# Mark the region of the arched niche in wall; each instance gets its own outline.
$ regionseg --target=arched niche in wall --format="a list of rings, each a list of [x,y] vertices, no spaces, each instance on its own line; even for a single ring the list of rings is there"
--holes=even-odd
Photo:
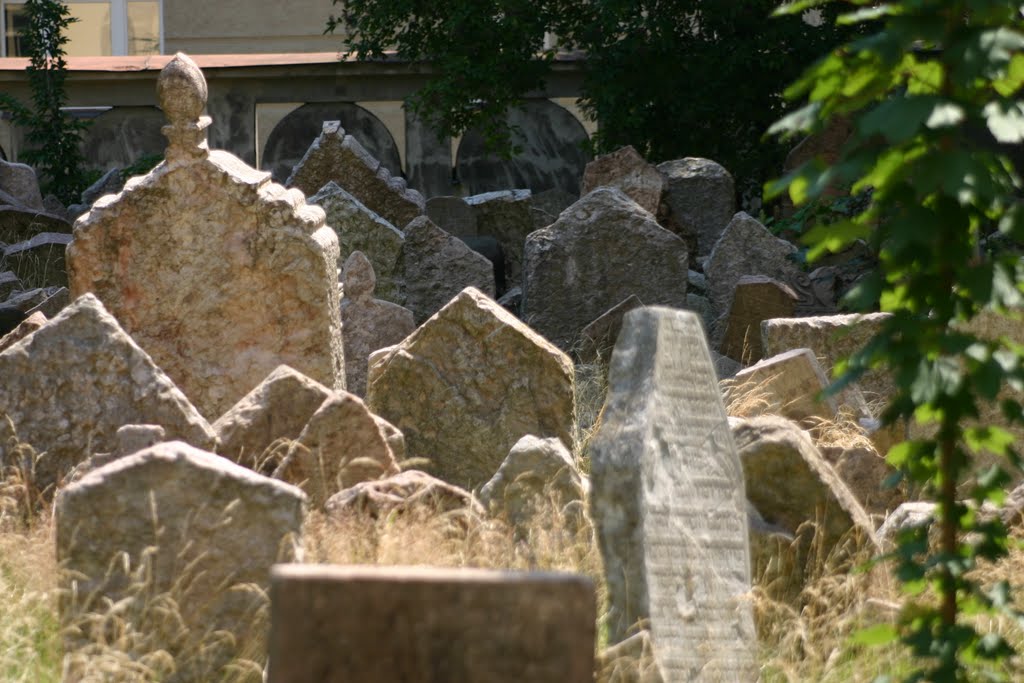
[[[164,115],[156,106],[119,106],[110,109],[90,119],[83,135],[82,149],[87,167],[106,171],[113,167],[125,168],[147,155],[163,155],[167,142],[160,129],[166,123]]]
[[[321,133],[324,121],[340,121],[344,130],[358,141],[394,175],[402,176],[401,158],[394,139],[385,125],[369,111],[353,103],[345,102],[313,103],[304,105],[285,116],[271,131],[261,157],[261,168],[271,172],[275,182],[285,183],[293,168],[302,158],[312,143]]]
[[[514,108],[508,114],[508,122],[518,130],[515,141],[523,150],[509,161],[486,151],[482,134],[472,129],[464,135],[458,149],[456,166],[458,177],[468,195],[498,190],[524,188],[539,192],[556,188],[578,196],[585,165],[593,158],[586,149],[589,138],[582,124],[574,115],[559,105],[546,100],[528,100],[522,107]]]

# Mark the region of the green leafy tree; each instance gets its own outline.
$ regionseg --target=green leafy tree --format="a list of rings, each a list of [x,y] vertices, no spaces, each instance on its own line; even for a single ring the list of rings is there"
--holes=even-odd
[[[1019,93],[1024,80],[1024,36],[1019,3],[1006,0],[854,0],[839,22],[868,26],[869,34],[840,47],[813,65],[788,91],[789,97],[806,99],[806,105],[777,122],[773,131],[790,134],[820,131],[832,116],[852,116],[855,133],[831,168],[814,160],[771,186],[769,193],[787,190],[796,204],[816,200],[829,186],[848,186],[871,195],[866,208],[849,219],[810,230],[811,256],[842,249],[857,239],[867,239],[879,255],[880,268],[851,292],[849,304],[864,311],[877,305],[893,315],[864,350],[850,358],[840,384],[851,382],[870,368],[883,367],[893,372],[898,388],[882,416],[889,423],[917,421],[925,435],[890,449],[888,460],[932,495],[938,506],[939,543],[935,547],[921,528],[902,535],[892,558],[908,595],[895,629],[875,627],[866,639],[900,637],[921,664],[907,681],[965,681],[970,670],[991,680],[1013,679],[1008,671],[1011,646],[999,634],[983,632],[973,615],[1002,611],[1016,619],[1008,585],[980,586],[969,574],[980,562],[1005,557],[1009,542],[1004,524],[975,514],[985,501],[1001,502],[1008,479],[1007,470],[982,452],[1004,456],[1013,468],[1020,467],[1010,431],[980,421],[985,405],[998,405],[1007,424],[1022,423],[1021,405],[1013,396],[1024,388],[1021,346],[1005,336],[982,334],[977,315],[1003,314],[1019,321],[1023,270],[1017,253],[988,248],[998,237],[1019,244],[1024,237],[1021,175],[1006,150],[1024,140],[1024,108]],[[796,2],[779,9],[783,13],[801,12],[816,2]]]
[[[691,155],[711,158],[725,165],[741,179],[761,181],[779,172],[786,150],[782,145],[760,140],[765,129],[785,111],[782,89],[800,73],[801,66],[820,56],[856,29],[826,21],[815,28],[798,16],[768,21],[778,0],[657,0],[453,0],[440,6],[425,0],[331,0],[343,8],[339,17],[332,17],[328,31],[344,26],[351,50],[362,58],[381,58],[392,48],[401,58],[433,66],[428,84],[411,98],[408,104],[443,135],[459,135],[472,128],[482,130],[494,150],[513,151],[505,113],[529,92],[541,89],[559,55],[575,50],[585,71],[581,102],[584,112],[599,123],[595,151],[604,152],[629,143],[654,162]],[[545,32],[557,36],[557,46],[545,45]]]
[[[23,160],[37,168],[41,174],[41,185],[44,193],[52,193],[67,205],[76,201],[84,188],[83,159],[80,148],[83,123],[70,117],[62,110],[67,101],[65,82],[67,75],[66,53],[64,47],[68,41],[65,30],[74,21],[66,4],[52,0],[25,0],[24,9],[27,16],[27,28],[23,35],[30,62],[27,71],[32,99],[31,109],[5,93],[0,93],[0,106],[10,110],[15,123],[27,129],[27,140],[31,148],[22,154]]]

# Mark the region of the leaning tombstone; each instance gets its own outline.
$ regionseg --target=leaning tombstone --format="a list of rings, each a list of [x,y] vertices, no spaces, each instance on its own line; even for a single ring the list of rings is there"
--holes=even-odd
[[[751,570],[743,473],[726,416],[702,326],[695,313],[647,306],[628,313],[612,357],[603,423],[591,444],[591,511],[605,568],[609,601],[607,624],[610,644],[620,642],[644,624],[649,624],[657,663],[664,681],[753,681],[757,679],[757,642],[750,599]]]
[[[673,218],[685,234],[695,236],[698,258],[708,255],[735,213],[735,190],[733,178],[725,168],[712,160],[692,157],[662,162],[656,168],[667,178],[667,189],[665,198],[671,210]]]
[[[583,178],[581,195],[585,195],[600,187],[616,187],[653,215],[657,216],[669,182],[656,167],[645,160],[633,146],[628,145],[608,154],[598,156],[586,165]]]
[[[594,589],[590,580],[580,575],[467,569],[309,565],[275,566],[271,581],[271,626],[268,683],[340,683],[350,681],[402,681],[406,683],[592,683],[596,614]]]
[[[177,441],[158,444],[100,467],[60,492],[55,505],[57,558],[61,565],[61,613],[68,680],[92,680],[104,664],[92,651],[100,643],[113,650],[125,646],[128,659],[148,659],[168,681],[183,682],[223,680],[236,657],[253,657],[258,672],[266,643],[265,596],[273,563],[298,559],[305,496],[293,486],[264,477],[207,452]],[[113,604],[125,637],[109,643],[110,619],[105,611]]]
[[[425,201],[420,193],[408,187],[404,179],[394,176],[351,135],[347,134],[338,121],[325,121],[320,136],[313,142],[284,185],[298,189],[309,196],[332,181],[401,231],[413,219],[424,214]]]
[[[413,313],[408,309],[393,303],[375,298],[376,280],[374,269],[369,259],[362,252],[354,251],[345,262],[343,270],[343,295],[341,303],[341,318],[345,333],[343,338],[344,346],[347,391],[361,397],[365,396],[368,361],[370,354],[375,350],[396,344],[413,332],[415,325]]]
[[[155,424],[163,427],[169,439],[180,439],[205,449],[212,449],[217,441],[212,429],[177,387],[117,323],[96,297],[87,293],[39,329],[0,353],[0,415],[8,417],[15,434],[4,434],[7,420],[0,420],[0,464],[13,455],[11,437],[47,454],[35,466],[36,487],[41,490],[52,489],[78,463],[96,452],[113,452],[117,445],[117,430],[124,424]]]
[[[404,432],[409,458],[429,458],[428,471],[451,484],[471,488],[487,483],[514,444],[523,436],[556,437],[570,444],[573,418],[573,366],[570,358],[477,289],[467,288],[399,344],[377,351],[370,359],[367,398],[368,407]]]
[[[793,317],[798,296],[789,286],[765,276],[745,275],[738,280],[725,326],[721,349],[722,354],[748,366],[762,359],[762,349],[760,341],[760,323],[767,319]]]
[[[210,419],[221,415],[279,364],[287,364],[331,388],[345,387],[337,279],[338,241],[319,207],[307,205],[301,192],[271,183],[270,174],[252,169],[228,152],[207,149],[206,130],[212,119],[200,115],[208,97],[203,73],[181,52],[162,69],[156,92],[169,122],[162,130],[169,140],[165,161],[144,176],[132,178],[119,195],[101,197],[75,224],[74,241],[68,246],[67,257],[72,296],[93,291],[134,337]]]
[[[839,407],[834,397],[823,395],[830,383],[810,349],[795,349],[760,361],[752,366],[739,371],[730,380],[725,392],[725,398],[732,414],[771,414],[780,415],[812,427],[836,418]]]

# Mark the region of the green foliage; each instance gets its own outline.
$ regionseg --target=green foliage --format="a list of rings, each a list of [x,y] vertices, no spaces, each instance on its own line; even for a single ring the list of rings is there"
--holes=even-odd
[[[344,26],[353,52],[364,58],[382,58],[388,49],[396,49],[399,57],[435,66],[430,82],[409,102],[415,111],[434,124],[442,135],[458,135],[474,127],[482,130],[492,146],[510,153],[511,138],[504,113],[530,91],[542,88],[555,60],[556,49],[543,49],[545,30],[556,35],[560,50],[579,50],[586,55],[581,107],[600,126],[594,142],[599,153],[630,143],[652,161],[692,156],[711,157],[731,170],[742,186],[777,173],[787,152],[785,145],[761,140],[764,129],[784,111],[783,89],[802,67],[860,27],[837,26],[831,21],[814,28],[797,16],[768,21],[777,0],[732,0],[712,3],[705,0],[597,0],[589,3],[578,0],[452,0],[439,12],[437,4],[423,0],[331,0],[344,8],[339,18],[332,18],[327,31]]]
[[[841,385],[854,380],[869,368],[888,367],[899,385],[882,418],[888,423],[916,420],[928,435],[893,447],[887,459],[934,497],[939,509],[939,543],[933,547],[924,531],[906,532],[890,557],[909,596],[895,630],[922,667],[905,680],[965,681],[970,671],[989,680],[1006,680],[1010,645],[997,634],[980,632],[978,615],[1000,612],[1020,621],[1005,584],[983,587],[968,575],[979,563],[1005,557],[1009,543],[1005,526],[975,513],[984,501],[1000,502],[1008,477],[1003,467],[976,467],[980,452],[1001,456],[1015,469],[1020,463],[1008,431],[977,422],[985,405],[997,402],[1006,421],[1021,424],[1021,405],[1007,389],[1024,390],[1023,347],[1004,337],[974,334],[970,321],[984,311],[1020,318],[1024,271],[1016,254],[980,248],[985,234],[997,230],[1018,243],[1024,235],[1024,210],[1020,204],[1022,181],[1003,144],[1024,139],[1020,87],[1024,80],[1024,34],[1019,3],[1002,0],[900,0],[882,4],[869,0],[853,0],[856,10],[840,17],[839,22],[870,26],[871,34],[840,47],[814,65],[787,90],[788,97],[806,99],[806,105],[773,125],[772,132],[788,135],[820,131],[832,116],[852,116],[855,133],[833,167],[813,160],[767,188],[769,194],[787,190],[795,203],[813,202],[834,185],[872,192],[869,205],[852,217],[808,232],[812,255],[840,250],[856,239],[867,239],[880,258],[880,269],[851,292],[848,303],[855,309],[875,300],[894,315],[866,348],[849,359]],[[779,13],[800,12],[814,1],[785,5]],[[881,629],[869,634],[871,640],[884,635]],[[938,601],[924,599],[928,588]]]
[[[64,46],[68,41],[65,30],[75,20],[64,3],[53,0],[26,0],[24,6],[28,19],[28,28],[24,36],[30,61],[27,72],[32,95],[32,107],[28,108],[8,94],[0,92],[0,106],[10,110],[15,123],[28,128],[27,139],[32,148],[22,154],[23,160],[41,171],[41,187],[44,193],[52,193],[66,204],[75,202],[86,185],[81,171],[83,159],[80,149],[81,133],[85,124],[66,115],[62,110],[67,101],[65,82],[67,74]]]

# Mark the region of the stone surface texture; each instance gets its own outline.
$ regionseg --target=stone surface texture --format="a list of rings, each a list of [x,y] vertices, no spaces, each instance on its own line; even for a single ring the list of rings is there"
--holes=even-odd
[[[804,523],[818,524],[817,540],[822,544],[822,552],[828,554],[852,528],[857,527],[868,540],[874,541],[874,528],[869,517],[854,495],[820,453],[806,432],[787,419],[775,416],[763,416],[742,420],[733,419],[733,431],[747,483],[747,497],[767,522],[778,525],[795,534]]]
[[[425,201],[420,193],[407,187],[405,180],[394,176],[352,136],[347,134],[338,121],[325,121],[320,136],[316,139],[296,166],[285,185],[299,189],[308,196],[317,192],[329,182],[333,181],[385,220],[402,231],[411,220],[425,213]]]
[[[748,407],[744,414],[754,409],[757,413],[780,415],[812,427],[821,422],[835,419],[838,409],[835,398],[820,396],[830,383],[810,349],[796,349],[767,358],[748,368],[738,371],[732,378],[726,393],[726,399],[730,405],[744,404]]]
[[[211,420],[224,412],[279,364],[289,365],[332,388],[345,386],[337,278],[338,239],[325,222],[323,209],[306,204],[302,193],[271,183],[269,174],[252,169],[226,151],[209,151],[204,137],[209,118],[187,119],[205,103],[206,86],[201,73],[188,58],[180,54],[168,64],[157,82],[163,108],[169,115],[167,159],[146,175],[131,179],[120,194],[101,198],[75,224],[74,240],[66,251],[72,295],[93,291],[136,340]]]
[[[476,214],[463,197],[453,196],[438,196],[427,199],[426,204],[426,216],[435,224],[450,234],[460,237],[474,236],[478,234]]]
[[[405,288],[405,306],[413,312],[416,323],[420,324],[439,310],[466,287],[476,287],[492,298],[495,294],[495,279],[493,265],[486,257],[474,251],[460,239],[449,234],[423,216],[412,221],[405,229],[406,238],[401,258]]]
[[[78,625],[89,610],[104,609],[103,600],[119,601],[133,596],[137,599],[122,604],[122,614],[143,636],[165,648],[175,660],[176,670],[164,680],[178,682],[218,680],[234,654],[263,652],[266,634],[256,615],[264,601],[252,591],[239,588],[247,583],[267,588],[272,564],[298,560],[305,497],[294,487],[262,476],[200,449],[175,441],[156,445],[97,469],[61,491],[55,505],[57,558],[64,570],[60,588],[69,592],[74,581],[79,601],[61,603],[64,626]],[[175,622],[169,619],[132,619],[143,612],[142,601],[164,595],[175,600],[181,624],[164,632],[158,628]],[[201,639],[220,629],[232,635],[232,640],[216,639],[224,644],[206,650],[207,657],[194,656]],[[72,652],[82,645],[83,634],[65,630],[65,651]],[[140,597],[137,582],[148,579],[146,593]],[[86,654],[77,663],[88,668],[90,657]],[[178,630],[181,626],[192,631],[184,637]]]
[[[0,352],[6,349],[42,327],[47,322],[47,318],[42,312],[37,312],[30,315],[9,333],[0,338]]]
[[[280,439],[296,440],[309,420],[325,400],[333,396],[330,389],[286,365],[281,365],[272,371],[268,376],[213,423],[212,427],[220,442],[219,454],[252,469],[265,472],[272,471],[276,464],[273,460],[266,462],[267,471],[259,461],[269,447]]]
[[[343,337],[347,390],[360,397],[365,396],[369,355],[375,350],[396,344],[412,333],[416,326],[412,311],[396,304],[374,298],[376,280],[373,266],[368,258],[361,252],[355,250],[346,261],[343,270],[343,297],[341,303],[341,318],[345,333]]]
[[[331,496],[325,505],[326,513],[333,518],[340,519],[353,515],[379,519],[393,512],[430,517],[443,513],[463,511],[476,515],[483,515],[485,510],[467,490],[452,485],[419,470],[407,470],[383,479],[358,483]]]
[[[478,235],[493,237],[500,243],[504,258],[504,269],[506,280],[514,285],[521,281],[523,268],[523,250],[527,236],[536,229],[532,212],[532,195],[530,190],[518,189],[493,192],[467,197],[465,201],[475,214]]]
[[[610,356],[622,327],[624,317],[630,311],[644,305],[636,295],[632,294],[624,300],[611,308],[582,329],[580,339],[577,356],[581,362],[586,363],[610,360]]]
[[[5,203],[5,199],[0,196],[0,244],[11,244],[27,240],[37,234],[45,232],[71,233],[71,226],[64,217],[52,214],[39,209],[29,208]]]
[[[369,260],[377,277],[377,296],[387,301],[402,303],[400,258],[404,237],[401,231],[367,208],[358,200],[332,181],[323,187],[319,192],[308,199],[309,204],[316,204],[325,210],[327,224],[337,233],[340,249],[339,268],[343,268],[345,260],[356,251],[362,252]]]
[[[736,209],[734,180],[723,166],[709,159],[687,157],[682,159],[667,161],[657,165],[657,169],[667,178],[667,189],[665,199],[672,213],[673,218],[685,234],[695,236],[697,245],[697,258],[708,255],[735,213]]]
[[[771,234],[760,222],[743,212],[738,212],[728,223],[721,236],[712,249],[704,270],[708,280],[710,300],[718,317],[726,314],[730,309],[736,285],[743,275],[763,275],[787,284],[798,278],[801,273],[795,258],[798,251],[796,246]]]
[[[585,195],[600,187],[613,187],[619,189],[652,215],[659,216],[659,208],[668,187],[668,181],[655,166],[646,161],[633,146],[629,145],[608,154],[599,156],[587,164],[584,173],[580,195]]]
[[[391,422],[405,434],[409,458],[426,457],[432,462],[427,471],[450,483],[472,489],[489,480],[514,444],[523,436],[556,437],[570,444],[573,415],[573,369],[572,360],[480,291],[469,287],[401,343],[373,356],[370,363],[367,403],[373,411]]]
[[[757,679],[757,642],[750,599],[751,569],[743,472],[730,431],[702,326],[694,313],[652,306],[628,312],[611,361],[608,396],[600,429],[591,443],[591,514],[604,563],[609,597],[608,629],[610,645],[624,640],[641,620],[649,624],[659,670],[666,681],[752,681]]]
[[[9,162],[0,158],[0,191],[7,194],[16,201],[18,205],[31,209],[44,210],[43,201],[35,171],[29,166],[25,164]]]
[[[897,471],[874,449],[861,446],[845,448],[837,446],[819,448],[822,454],[868,513],[883,516],[894,510],[906,500],[906,486],[883,488],[883,483]]]
[[[746,365],[758,362],[763,358],[760,331],[761,322],[768,319],[793,317],[798,298],[795,292],[787,285],[766,276],[741,276],[736,285],[720,348],[723,354]]]
[[[596,613],[594,588],[589,579],[578,575],[419,567],[386,567],[287,565],[274,568],[270,598],[272,618],[268,683],[341,683],[345,681],[402,681],[406,683],[504,683],[514,681],[537,683],[588,683],[592,682]],[[345,643],[346,647],[319,647],[317,643]]]
[[[113,452],[118,428],[126,424],[154,424],[162,426],[170,439],[179,439],[205,449],[213,449],[217,440],[212,429],[177,387],[119,325],[95,296],[85,294],[43,327],[0,353],[0,414],[11,418],[17,438],[48,455],[38,463],[36,474],[39,488],[53,487],[71,468],[94,452]],[[0,439],[0,463],[5,461],[9,434]]]
[[[659,226],[652,215],[617,189],[601,187],[564,211],[553,225],[530,234],[525,246],[523,320],[565,351],[574,347],[584,327],[633,294],[646,304],[686,308],[688,254],[683,239]]]

